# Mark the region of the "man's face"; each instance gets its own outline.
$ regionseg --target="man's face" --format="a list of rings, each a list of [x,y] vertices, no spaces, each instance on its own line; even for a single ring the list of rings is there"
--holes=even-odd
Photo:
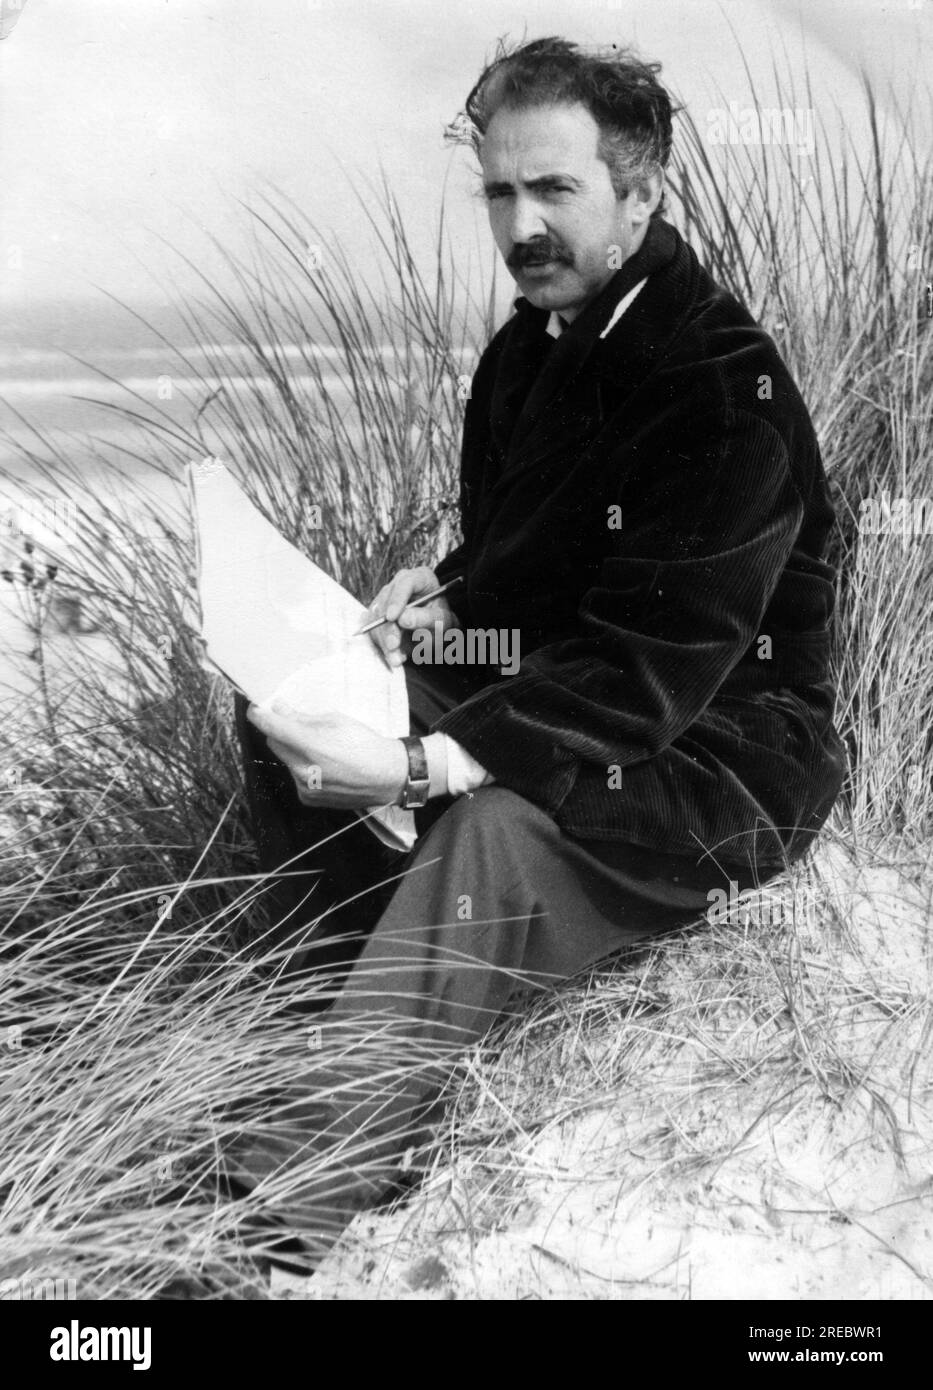
[[[517,109],[500,108],[490,120],[481,150],[483,180],[494,240],[522,294],[536,307],[557,311],[569,322],[602,290],[620,264],[638,249],[647,227],[652,205],[634,190],[622,201],[615,196],[607,164],[597,154],[599,127],[585,106],[578,104]]]

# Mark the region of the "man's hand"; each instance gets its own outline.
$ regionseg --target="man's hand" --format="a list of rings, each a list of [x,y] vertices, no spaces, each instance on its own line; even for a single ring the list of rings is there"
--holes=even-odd
[[[365,621],[384,616],[391,620],[372,630],[369,636],[390,667],[401,666],[412,650],[411,630],[419,628],[433,628],[436,622],[442,623],[442,631],[459,626],[459,621],[443,595],[424,605],[411,606],[412,601],[438,587],[436,573],[426,565],[415,569],[403,569],[378,593],[369,608]]]
[[[388,805],[398,801],[408,776],[408,756],[400,739],[382,736],[356,720],[337,712],[309,718],[301,715],[282,702],[276,702],[271,712],[250,704],[246,716],[265,735],[270,749],[288,768],[294,780],[299,799],[303,805],[356,809]]]

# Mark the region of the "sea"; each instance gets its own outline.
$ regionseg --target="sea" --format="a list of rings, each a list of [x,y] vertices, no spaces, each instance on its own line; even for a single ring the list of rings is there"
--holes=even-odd
[[[210,455],[225,458],[224,440],[202,423],[195,432],[199,406],[219,388],[253,399],[274,393],[273,383],[257,368],[256,354],[241,342],[195,334],[170,305],[122,306],[104,297],[89,301],[22,305],[6,313],[0,326],[0,571],[15,582],[0,582],[0,710],[29,700],[35,691],[30,655],[35,645],[19,582],[25,544],[32,545],[32,558],[54,559],[64,576],[75,548],[120,543],[120,528],[112,525],[113,513],[132,518],[134,529],[158,536],[163,526],[183,535],[189,527],[184,465]],[[350,396],[339,368],[339,350],[327,342],[277,342],[275,352],[288,371],[291,391],[312,397],[324,388],[338,412],[350,408]],[[92,625],[78,613],[64,609],[51,624],[48,648],[54,675],[65,678],[78,652],[97,661],[109,658],[99,634],[80,630]],[[399,402],[420,389],[416,381],[399,381]],[[160,422],[158,431],[142,426],[139,417]]]

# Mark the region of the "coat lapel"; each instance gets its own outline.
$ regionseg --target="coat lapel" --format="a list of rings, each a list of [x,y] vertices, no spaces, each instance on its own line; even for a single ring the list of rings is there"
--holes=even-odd
[[[548,311],[536,309],[523,299],[519,300],[523,322],[515,337],[514,363],[501,363],[500,378],[508,378],[510,368],[515,371],[514,394],[508,384],[513,419],[505,452],[511,463],[519,451],[525,453],[541,429],[547,425],[581,372],[620,300],[643,279],[670,262],[677,252],[679,239],[673,228],[661,219],[652,223],[639,250],[617,271],[600,294],[555,341],[545,332]]]
[[[493,441],[501,459],[508,458],[515,428],[533,384],[549,354],[555,348],[555,339],[546,333],[547,312],[534,309],[526,300],[520,298],[516,303],[516,314],[498,365],[491,395],[489,420]]]

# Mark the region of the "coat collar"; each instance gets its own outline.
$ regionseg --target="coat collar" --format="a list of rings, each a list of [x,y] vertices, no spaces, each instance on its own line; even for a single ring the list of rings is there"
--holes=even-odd
[[[602,290],[555,342],[547,333],[548,310],[534,308],[524,297],[518,297],[509,340],[503,354],[497,379],[502,388],[493,401],[492,424],[500,445],[512,456],[530,446],[577,378],[597,346],[611,347],[613,359],[623,353],[628,374],[637,374],[639,362],[657,360],[659,347],[677,331],[683,313],[677,313],[669,277],[659,273],[671,268],[686,270],[691,254],[674,227],[659,218],[651,223],[639,250],[623,264]],[[647,282],[627,316],[624,335],[606,332],[621,302],[646,278]]]

